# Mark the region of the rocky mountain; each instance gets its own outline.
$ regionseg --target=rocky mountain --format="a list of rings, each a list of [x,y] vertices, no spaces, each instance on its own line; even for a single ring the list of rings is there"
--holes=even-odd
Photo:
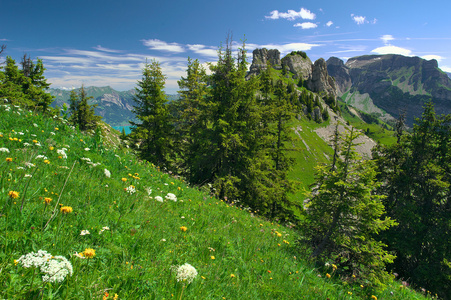
[[[321,58],[313,63],[307,56],[305,52],[299,51],[294,51],[280,59],[280,52],[275,49],[268,50],[264,48],[262,49],[255,49],[253,52],[253,58],[249,73],[249,76],[259,74],[260,71],[267,68],[267,62],[269,62],[274,69],[293,74],[292,78],[300,81],[308,90],[318,93],[323,93],[334,98],[337,96],[337,92],[334,80],[328,73],[326,61]]]
[[[91,87],[84,87],[88,97],[94,97],[87,103],[99,105],[95,109],[95,114],[102,116],[103,120],[112,126],[128,126],[130,120],[135,120],[134,115],[131,110],[132,110],[134,104],[133,99],[135,93],[134,89],[126,91],[115,91],[111,86],[99,87],[89,86]],[[50,94],[56,98],[52,104],[52,106],[62,107],[64,103],[69,104],[70,94],[71,91],[59,89],[50,89]],[[177,95],[168,95],[169,100],[177,99]],[[76,89],[77,92],[80,89]]]
[[[386,119],[392,119],[398,117],[401,112],[405,111],[408,125],[412,126],[414,118],[421,115],[425,101],[432,99],[438,114],[451,114],[451,78],[438,68],[437,60],[427,60],[417,57],[409,57],[398,55],[366,55],[349,59],[346,63],[335,57],[328,58],[327,69],[330,76],[334,77],[338,95],[347,103],[367,113],[375,113]]]

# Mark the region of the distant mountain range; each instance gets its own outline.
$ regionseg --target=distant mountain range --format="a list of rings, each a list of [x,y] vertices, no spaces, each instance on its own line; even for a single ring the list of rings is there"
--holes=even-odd
[[[130,121],[136,120],[132,111],[134,103],[133,98],[135,94],[135,90],[134,89],[126,91],[115,91],[111,86],[99,87],[89,86],[91,87],[84,87],[88,97],[93,97],[93,99],[89,101],[89,104],[97,104],[98,106],[95,110],[96,114],[102,116],[103,120],[112,126],[128,126]],[[62,107],[64,103],[69,104],[71,90],[55,89],[50,89],[50,94],[55,97],[55,99],[52,105]],[[169,100],[173,100],[178,98],[178,95],[167,95]],[[76,89],[77,93],[80,89]]]
[[[438,114],[451,114],[451,81],[450,74],[439,70],[437,60],[427,60],[417,57],[409,57],[398,55],[367,55],[348,59],[346,63],[336,57],[332,57],[327,60],[327,69],[330,76],[334,77],[338,95],[345,102],[365,112],[376,114],[386,119],[397,118],[402,111],[406,112],[407,124],[411,127],[415,117],[420,117],[423,110],[423,104],[431,98]]]

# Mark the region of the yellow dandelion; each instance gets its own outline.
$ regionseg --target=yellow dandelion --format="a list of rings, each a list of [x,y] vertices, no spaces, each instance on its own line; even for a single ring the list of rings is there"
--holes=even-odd
[[[52,147],[51,145],[49,148],[50,151],[53,151],[54,149],[53,145]]]
[[[91,248],[86,248],[84,252],[83,251],[84,257],[89,258],[93,258],[96,254],[95,255],[95,250]]]
[[[326,277],[329,278],[332,276],[328,273],[326,273]]]
[[[56,127],[53,129],[57,131],[60,129]]]
[[[6,162],[12,162],[13,159],[9,157],[7,157],[6,160]]]
[[[373,295],[372,294],[371,299],[376,300],[377,300],[377,297]]]
[[[337,267],[335,264],[332,264],[332,267],[334,271],[338,268]]]
[[[33,143],[38,143],[38,141],[36,140],[32,140]]]
[[[14,265],[17,266],[18,262],[19,264],[18,260],[14,259]]]
[[[49,205],[47,204],[51,204],[49,203],[53,200],[51,198],[47,197],[44,198],[45,204]]]
[[[181,226],[180,229],[182,232],[186,232],[188,228],[185,226]]]
[[[64,214],[73,212],[73,208],[69,206],[62,206],[60,209],[61,212],[64,213]]]
[[[282,237],[282,234],[276,231],[276,233],[278,237]]]
[[[121,180],[124,182],[128,181],[127,180],[127,178],[122,178]]]
[[[233,274],[230,275],[231,278],[235,278],[236,276]]]
[[[47,158],[46,160],[44,160],[45,165],[46,164],[50,164],[50,162]]]
[[[211,256],[211,259],[214,260],[215,258],[215,256]]]
[[[17,199],[19,196],[19,192],[15,191],[10,191],[9,190],[8,195],[11,199]]]
[[[118,295],[116,292],[113,298],[113,300],[117,300],[118,299]]]

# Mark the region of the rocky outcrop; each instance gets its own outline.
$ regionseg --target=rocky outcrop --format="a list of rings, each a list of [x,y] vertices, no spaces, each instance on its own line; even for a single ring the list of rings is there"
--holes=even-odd
[[[284,68],[288,71],[294,74],[294,79],[301,79],[305,81],[312,77],[312,68],[313,66],[311,60],[307,56],[303,57],[303,56],[295,52],[285,56],[282,60],[282,68]]]
[[[253,74],[259,74],[260,70],[263,70],[267,68],[267,63],[269,62],[273,68],[280,70],[282,68],[281,63],[280,54],[279,50],[275,49],[272,49],[268,50],[265,48],[261,48],[263,49],[255,49],[253,52],[253,59],[252,64],[250,68],[250,73]]]
[[[300,51],[293,51],[282,59],[280,59],[280,52],[277,50],[268,50],[264,48],[262,49],[255,49],[253,52],[253,59],[248,76],[259,74],[261,70],[266,69],[268,60],[270,62],[272,67],[278,70],[282,69],[286,72],[290,72],[293,79],[297,79],[302,82],[307,89],[317,93],[322,93],[330,97],[336,98],[337,94],[334,79],[328,75],[326,62],[322,58],[318,60],[313,64],[304,52]]]
[[[311,77],[307,80],[305,84],[308,90],[319,93],[324,92],[330,97],[336,98],[337,94],[334,79],[328,74],[326,61],[322,57],[321,59],[316,60],[314,64],[312,69],[312,73]]]
[[[400,55],[366,55],[352,58],[342,65],[336,58],[327,60],[330,75],[334,76],[340,95],[347,94],[346,99],[354,99],[361,98],[364,103],[356,104],[362,107],[369,107],[368,102],[372,103],[383,111],[396,118],[400,112],[406,112],[407,124],[412,127],[415,117],[421,116],[425,102],[431,99],[438,114],[451,114],[451,79],[438,68],[437,60],[427,60],[417,57],[408,57]],[[358,95],[368,95],[368,97],[362,97]]]
[[[338,96],[342,95],[350,88],[352,84],[351,77],[349,73],[349,68],[345,66],[344,62],[340,59],[335,57],[331,57],[326,61],[327,66],[328,74],[335,79],[335,84]]]

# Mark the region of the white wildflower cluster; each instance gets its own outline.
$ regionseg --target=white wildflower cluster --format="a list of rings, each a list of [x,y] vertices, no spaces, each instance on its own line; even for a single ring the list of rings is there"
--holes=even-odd
[[[170,200],[176,202],[177,202],[177,197],[172,193],[168,193],[165,197],[165,199]]]
[[[91,233],[87,230],[82,230],[80,234],[81,236],[88,235]]]
[[[102,227],[103,228],[99,231],[99,235],[103,233],[103,231],[107,230],[111,230],[110,229],[108,226],[106,226]]]
[[[83,157],[80,159],[87,162],[91,162],[91,159]]]
[[[156,196],[155,199],[156,201],[160,202],[164,202],[163,198],[160,196]]]
[[[145,189],[149,197],[151,195],[152,191],[151,187],[146,187]]]
[[[2,147],[1,149],[0,147],[0,152],[9,153],[10,153],[9,149],[7,148]]]
[[[25,165],[27,168],[31,168],[36,166],[36,165],[30,162],[26,162]]]
[[[34,127],[38,127],[38,126],[35,122],[33,125]]]
[[[57,152],[57,154],[61,156],[62,158],[67,159],[67,155],[65,151],[68,149],[64,148],[61,148],[63,149],[58,149]]]
[[[104,168],[104,173],[107,178],[110,178],[111,176],[111,172],[109,170],[105,169]]]
[[[100,162],[96,163],[91,162],[87,162],[88,165],[91,165],[91,167],[96,167],[102,164]]]
[[[177,273],[176,278],[178,282],[185,282],[189,284],[193,281],[198,274],[197,270],[191,265],[188,263],[183,264],[185,265],[177,266],[172,266],[172,268],[171,269]]]
[[[85,151],[90,151],[90,148],[86,148],[88,147],[84,148]]]
[[[136,191],[135,186],[131,185],[126,188],[126,192],[130,194],[134,194]]]
[[[34,158],[37,159],[41,159],[45,160],[48,159],[46,156],[42,155],[38,155]]]
[[[27,147],[31,145],[30,143],[24,142],[23,145]]]
[[[20,265],[26,268],[34,267],[39,268],[43,274],[42,279],[45,282],[62,282],[68,274],[73,275],[73,269],[71,264],[65,257],[61,256],[53,256],[48,252],[40,249],[37,253],[33,252],[21,256],[17,261]]]

